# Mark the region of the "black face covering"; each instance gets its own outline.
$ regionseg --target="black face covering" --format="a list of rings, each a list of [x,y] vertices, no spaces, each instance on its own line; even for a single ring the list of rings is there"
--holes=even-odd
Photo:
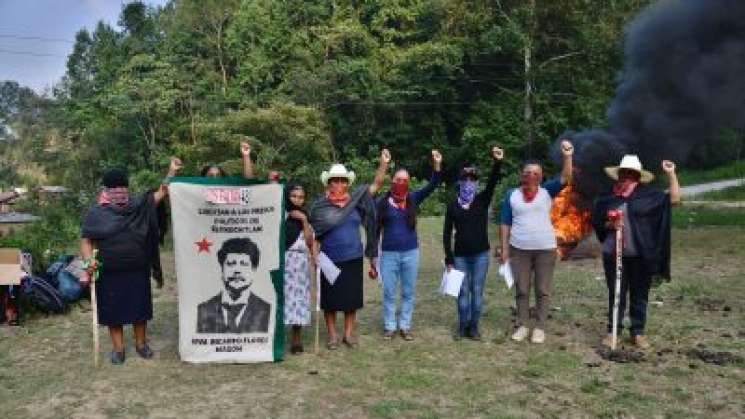
[[[288,217],[286,221],[285,240],[285,249],[289,249],[297,240],[303,231],[303,226],[301,222],[293,218]],[[300,211],[307,215],[307,211],[302,207],[297,206],[293,204],[290,198],[291,192],[295,190],[304,190],[304,188],[297,184],[289,184],[286,189],[285,198],[285,208],[288,213],[294,210]]]

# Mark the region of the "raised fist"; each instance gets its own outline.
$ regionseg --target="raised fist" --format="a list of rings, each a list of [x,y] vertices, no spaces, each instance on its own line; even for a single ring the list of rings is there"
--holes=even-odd
[[[569,140],[562,140],[561,145],[562,156],[572,156],[574,151],[574,148],[572,144]]]

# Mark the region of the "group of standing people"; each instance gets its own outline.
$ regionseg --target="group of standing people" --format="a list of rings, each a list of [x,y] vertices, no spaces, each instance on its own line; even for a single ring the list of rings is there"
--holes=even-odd
[[[319,177],[326,191],[308,206],[306,188],[292,182],[285,187],[287,208],[284,304],[284,321],[291,331],[291,354],[303,353],[302,327],[311,324],[311,269],[321,257],[329,259],[341,272],[333,282],[322,273],[320,280],[320,304],[328,332],[327,349],[336,350],[341,343],[353,349],[359,343],[354,333],[357,311],[363,307],[363,257],[370,260],[372,278],[380,275],[383,288],[383,339],[390,340],[398,334],[406,341],[414,340],[412,328],[420,256],[417,223],[418,208],[442,182],[443,155],[437,150],[431,150],[432,174],[426,186],[412,191],[410,174],[405,168],[394,171],[389,191],[379,195],[392,159],[388,150],[382,150],[373,182],[352,188],[357,176],[341,164],[334,164]],[[102,281],[96,282],[99,298],[99,320],[109,328],[113,347],[111,361],[116,364],[124,362],[123,325],[134,324],[136,351],[143,359],[154,356],[147,340],[146,323],[153,317],[149,278],[157,258],[159,227],[156,209],[167,196],[167,181],[158,189],[130,199],[126,172],[115,169],[104,174],[102,191],[83,222],[82,256],[90,261],[96,248],[100,253]],[[670,205],[681,201],[674,163],[665,160],[661,166],[671,179],[669,194],[646,186],[652,175],[642,169],[637,156],[626,156],[620,166],[606,169],[617,182],[611,195],[598,198],[593,218],[596,234],[603,244],[604,264],[609,286],[609,334],[613,299],[614,255],[607,238],[622,224],[626,226],[621,318],[624,312],[626,292],[631,294],[631,341],[639,347],[648,346],[644,333],[649,285],[653,276],[669,276]],[[557,242],[550,216],[553,200],[572,179],[573,145],[565,140],[560,145],[563,162],[561,177],[543,182],[543,167],[539,161],[527,161],[521,167],[519,187],[507,191],[500,206],[500,262],[510,265],[515,279],[517,322],[511,339],[543,344],[552,289]],[[458,322],[454,338],[481,340],[479,324],[483,308],[483,293],[490,262],[489,213],[505,153],[500,147],[488,150],[492,163],[485,186],[480,190],[480,172],[474,164],[464,164],[459,172],[457,197],[447,205],[442,236],[446,270],[459,270],[465,275],[457,301]],[[241,143],[244,177],[254,178],[250,144]],[[530,332],[529,297],[531,286],[535,289],[537,319]],[[217,165],[207,165],[201,176],[221,177],[227,174]],[[178,175],[182,162],[173,158],[166,178]],[[608,221],[607,211],[621,209],[625,215],[621,221]],[[336,324],[338,311],[344,313],[343,334],[339,339]],[[278,181],[279,174],[272,171],[269,181]],[[398,317],[396,301],[400,295],[401,307]]]

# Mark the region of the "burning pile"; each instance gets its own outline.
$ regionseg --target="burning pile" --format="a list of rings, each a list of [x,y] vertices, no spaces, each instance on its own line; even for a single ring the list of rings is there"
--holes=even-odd
[[[555,199],[551,214],[551,219],[557,236],[558,252],[562,260],[566,259],[571,251],[586,237],[592,232],[591,217],[591,211],[583,203],[579,193],[575,189],[574,185],[570,184],[565,187]]]

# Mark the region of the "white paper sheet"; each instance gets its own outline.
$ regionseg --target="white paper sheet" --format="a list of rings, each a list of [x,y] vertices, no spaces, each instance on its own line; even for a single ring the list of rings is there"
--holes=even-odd
[[[506,284],[508,288],[512,288],[514,283],[514,279],[511,268],[508,262],[504,264],[500,264],[498,272],[499,272],[499,275],[503,277]]]
[[[319,257],[319,263],[320,269],[330,285],[333,285],[340,274],[340,270],[330,259],[324,252],[320,252]]]
[[[448,273],[447,269],[444,269],[440,289],[440,294],[446,295],[454,297],[458,297],[465,274],[463,272],[453,269],[451,269]]]

